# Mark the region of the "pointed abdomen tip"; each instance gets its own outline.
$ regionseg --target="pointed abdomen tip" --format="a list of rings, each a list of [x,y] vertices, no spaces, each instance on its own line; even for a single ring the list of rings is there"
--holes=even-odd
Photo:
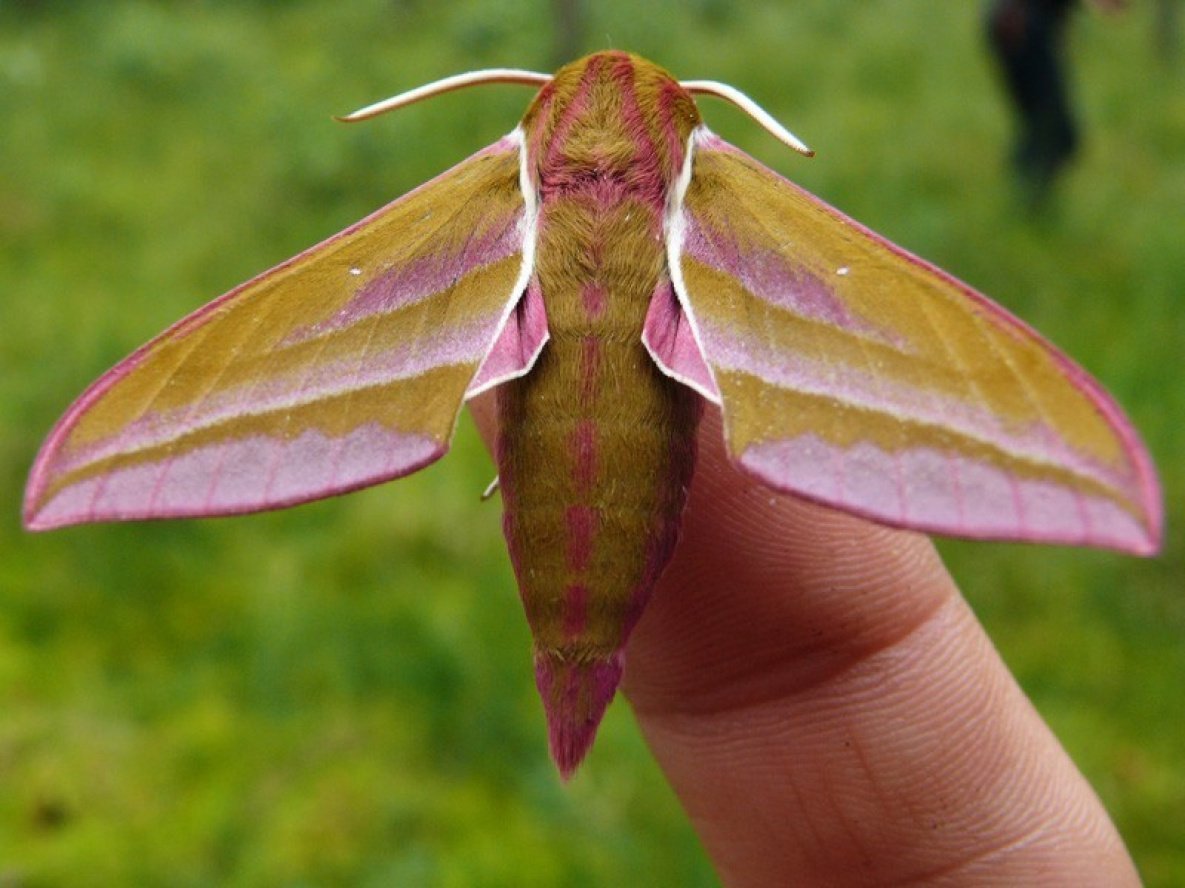
[[[537,651],[535,658],[536,680],[547,718],[550,753],[565,781],[574,773],[591,746],[608,703],[612,700],[622,675],[622,657],[619,651],[607,658],[582,662],[566,659],[556,653]]]

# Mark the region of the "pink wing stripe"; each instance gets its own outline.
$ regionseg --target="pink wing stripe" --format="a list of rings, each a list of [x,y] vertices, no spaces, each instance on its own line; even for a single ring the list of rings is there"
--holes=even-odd
[[[927,390],[920,390],[847,364],[821,362],[800,354],[775,353],[761,340],[745,341],[735,331],[703,322],[700,331],[716,369],[742,371],[780,388],[829,398],[845,405],[845,409],[864,409],[879,414],[888,414],[908,423],[952,430],[961,435],[1040,464],[1064,466],[1104,484],[1122,488],[1130,485],[1130,477],[1071,448],[1063,437],[1045,423],[1035,422],[1024,428],[1006,428],[992,412],[973,403]]]
[[[427,438],[399,433],[370,422],[337,439],[311,429],[291,440],[260,436],[230,440],[200,448],[175,457],[112,471],[63,488],[41,508],[31,529],[41,530],[93,520],[96,515],[108,520],[236,514],[297,504],[332,494],[343,493],[415,471],[442,456],[448,445]],[[336,475],[330,478],[303,469],[310,465],[323,465],[330,454],[336,456]]]
[[[468,398],[508,380],[524,375],[533,365],[549,337],[544,301],[538,280],[533,276],[523,297],[514,308],[492,348],[486,357],[466,392]]]
[[[659,367],[665,374],[690,386],[715,403],[720,404],[720,393],[688,320],[679,302],[673,285],[667,282],[659,285],[650,302],[643,330],[643,343]]]
[[[453,329],[452,334],[373,354],[360,366],[356,357],[323,363],[313,368],[307,380],[293,375],[271,377],[264,381],[212,393],[196,405],[187,405],[172,411],[149,413],[112,436],[92,445],[61,453],[54,471],[76,471],[110,456],[163,445],[238,418],[283,413],[292,409],[385,385],[400,379],[413,379],[437,367],[470,363],[489,345],[491,320],[476,318]]]
[[[898,347],[902,346],[901,338],[890,329],[882,328],[853,314],[827,282],[793,259],[795,244],[780,244],[784,254],[754,246],[745,250],[723,229],[701,225],[694,214],[688,213],[685,218],[686,224],[683,251],[708,266],[724,273],[740,282],[748,292],[769,303],[801,317],[817,321],[861,337],[869,338]],[[849,270],[841,266],[832,271],[837,275],[846,275]],[[802,238],[810,238],[810,232],[802,232]]]
[[[438,251],[381,274],[368,281],[351,300],[332,317],[318,324],[297,328],[284,341],[283,345],[296,344],[344,330],[368,318],[392,314],[441,293],[475,268],[493,264],[521,251],[523,239],[521,229],[523,214],[521,208],[512,214],[508,213],[495,229],[472,237],[459,252]],[[345,273],[364,279],[372,273],[361,263]]]
[[[1106,547],[1148,555],[1157,548],[1142,525],[1132,515],[1108,499],[1077,492],[1047,482],[1022,478],[960,455],[920,447],[893,455],[866,441],[845,450],[810,434],[798,438],[753,444],[740,456],[740,464],[769,486],[880,521],[920,530],[978,538],[1011,539]],[[820,471],[823,466],[837,467],[835,471]],[[964,510],[965,503],[973,503],[975,508]]]
[[[242,294],[267,278],[299,268],[302,264],[378,222],[397,204],[401,204],[428,193],[435,187],[451,178],[457,170],[480,158],[517,154],[521,149],[521,139],[511,133],[453,167],[323,241],[246,281],[184,317],[160,336],[145,345],[96,381],[93,390],[110,388],[109,376],[125,375],[131,371],[142,357],[146,356],[159,339],[167,337],[178,338],[205,324]],[[508,218],[509,228],[498,229],[515,240],[516,246],[521,248],[521,232],[515,229],[523,215],[521,207]],[[402,296],[404,306],[413,304],[426,295],[414,289]],[[497,256],[496,236],[491,242],[491,258],[481,260],[492,262],[511,254],[516,250]],[[346,275],[362,277],[364,270],[360,267],[356,269],[345,269]],[[373,303],[383,299],[381,284],[372,298]],[[352,309],[357,315],[366,316],[368,306]],[[427,274],[423,272],[418,284],[427,283]],[[386,310],[394,310],[398,305],[387,305]],[[363,291],[370,292],[371,287],[363,287]],[[397,276],[390,278],[394,286]]]

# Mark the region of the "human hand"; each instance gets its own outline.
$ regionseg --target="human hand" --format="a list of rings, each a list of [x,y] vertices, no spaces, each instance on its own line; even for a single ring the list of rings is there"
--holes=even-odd
[[[626,649],[624,688],[652,750],[680,799],[726,885],[869,885],[876,884],[1139,885],[1134,866],[1100,802],[1012,678],[924,535],[891,529],[791,497],[779,496],[735,471],[726,459],[718,411],[708,408],[701,425],[699,458],[678,548]],[[473,409],[487,443],[493,439],[495,412],[488,397]]]

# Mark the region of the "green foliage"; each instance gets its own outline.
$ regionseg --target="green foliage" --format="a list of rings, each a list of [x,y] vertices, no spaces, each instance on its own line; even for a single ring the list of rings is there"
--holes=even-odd
[[[529,97],[508,87],[446,97],[365,126],[339,127],[328,116],[446,73],[489,65],[548,67],[551,4],[526,0],[440,4],[413,2],[0,2],[0,618],[0,884],[638,884],[712,884],[713,873],[619,701],[582,773],[563,788],[547,759],[541,712],[530,680],[528,638],[499,534],[498,506],[476,501],[494,469],[467,423],[451,456],[417,478],[289,512],[234,520],[81,528],[35,537],[19,530],[18,506],[25,473],[43,433],[85,383],[146,338],[219,292],[350,222],[509,130]],[[1081,15],[1071,47],[1087,147],[1044,214],[1027,214],[1004,169],[1009,120],[982,50],[974,5],[910,2],[614,3],[588,4],[590,47],[629,47],[687,77],[715,77],[745,89],[820,151],[810,164],[791,155],[730,109],[702,103],[715,129],[855,216],[1000,298],[1105,379],[1145,433],[1163,472],[1170,512],[1166,554],[1147,562],[1101,553],[965,543],[943,544],[951,566],[1020,680],[1103,796],[1151,886],[1185,884],[1185,723],[1180,677],[1185,674],[1185,540],[1177,507],[1185,493],[1185,388],[1179,380],[1182,328],[1185,99],[1181,70],[1154,67],[1148,10],[1113,18]]]

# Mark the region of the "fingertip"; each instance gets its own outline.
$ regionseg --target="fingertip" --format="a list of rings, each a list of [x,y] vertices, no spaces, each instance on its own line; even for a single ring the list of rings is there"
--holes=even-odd
[[[675,695],[683,706],[714,706],[731,695],[742,693],[741,684],[764,685],[769,677],[762,670],[772,661],[792,663],[795,682],[809,682],[905,634],[958,592],[928,538],[918,533],[893,529],[768,489],[735,467],[726,454],[718,410],[706,410],[700,434],[700,456],[683,520],[681,540],[630,643],[626,682],[635,704],[660,707]]]
[[[1103,809],[1016,685],[925,535],[891,528],[766,489],[728,461],[717,411],[710,410],[701,428],[700,455],[677,550],[627,648],[624,687],[649,743],[726,882],[741,884],[867,884],[871,873],[897,883],[913,883],[937,873],[986,873],[1008,883],[1029,884],[1034,872],[1066,873],[1071,885],[1093,870],[1117,876],[1110,884],[1129,884],[1131,865]]]

